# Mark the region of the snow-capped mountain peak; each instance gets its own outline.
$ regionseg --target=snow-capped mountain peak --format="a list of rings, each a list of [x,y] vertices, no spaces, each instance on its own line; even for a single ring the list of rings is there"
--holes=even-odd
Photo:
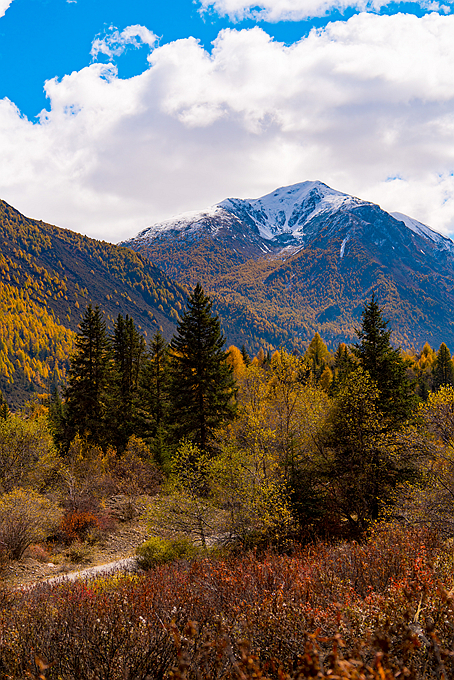
[[[365,202],[331,188],[319,181],[308,181],[297,184],[280,188],[260,198],[247,200],[235,199],[227,199],[221,202],[219,206],[241,218],[247,215],[255,224],[262,238],[272,240],[281,234],[292,234],[294,238],[299,239],[304,236],[304,226],[319,213],[332,212],[348,204],[359,204]]]
[[[406,215],[399,212],[392,212],[391,215],[396,219],[403,222],[410,230],[437,245],[439,248],[444,249],[452,250],[453,242],[448,238],[433,230],[426,225]]]
[[[156,239],[199,240],[209,236],[228,245],[236,252],[263,254],[293,253],[324,234],[324,238],[341,240],[339,255],[342,259],[361,230],[368,224],[369,238],[381,249],[386,242],[391,250],[395,250],[402,235],[396,223],[402,222],[418,238],[422,238],[439,252],[448,251],[454,256],[454,242],[425,225],[401,213],[387,213],[374,204],[333,189],[319,181],[307,181],[293,185],[279,188],[268,194],[256,199],[228,198],[215,205],[203,210],[184,213],[173,218],[154,224],[123,244],[137,250],[147,246]],[[418,249],[423,252],[423,242]]]

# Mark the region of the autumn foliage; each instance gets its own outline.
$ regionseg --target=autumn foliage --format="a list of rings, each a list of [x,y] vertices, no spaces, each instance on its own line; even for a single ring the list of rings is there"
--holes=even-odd
[[[441,546],[431,532],[385,525],[375,527],[366,543],[316,544],[288,555],[250,553],[236,558],[186,560],[160,566],[144,575],[115,576],[84,582],[39,586],[29,591],[4,594],[0,610],[0,677],[21,678],[33,670],[33,653],[48,666],[45,677],[63,680],[76,678],[205,678],[209,679],[258,677],[274,679],[339,678],[396,678],[431,679],[452,677],[454,662],[451,651],[454,640],[452,550]]]

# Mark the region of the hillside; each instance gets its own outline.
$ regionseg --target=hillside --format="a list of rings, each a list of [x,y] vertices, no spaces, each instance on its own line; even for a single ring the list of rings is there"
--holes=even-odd
[[[0,386],[11,406],[16,407],[35,391],[47,391],[51,378],[63,379],[66,372],[73,336],[88,303],[98,304],[105,314],[106,320],[110,326],[119,313],[131,315],[144,334],[150,337],[160,327],[167,336],[172,334],[187,294],[182,287],[171,282],[168,277],[146,259],[128,249],[89,238],[24,216],[4,202],[0,200],[0,322],[1,326],[0,351]]]
[[[123,244],[149,258],[174,279],[191,287],[199,280],[214,299],[230,342],[250,346],[304,348],[317,331],[332,349],[341,341],[352,342],[365,303],[374,291],[394,331],[393,341],[406,347],[422,345],[426,341],[437,347],[443,341],[454,347],[454,242],[404,215],[387,213],[375,204],[336,191],[319,182],[303,182],[254,200],[228,199],[205,211],[184,215],[150,227]]]

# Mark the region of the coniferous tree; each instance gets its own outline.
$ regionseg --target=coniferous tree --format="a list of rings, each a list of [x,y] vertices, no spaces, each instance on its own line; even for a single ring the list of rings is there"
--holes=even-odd
[[[388,424],[381,410],[382,396],[376,382],[372,380],[368,372],[360,366],[348,374],[339,389],[331,416],[331,430],[328,434],[328,445],[333,450],[328,466],[333,495],[341,513],[348,521],[352,530],[360,533],[367,528],[369,522],[377,520],[393,502],[393,490],[401,483],[418,480],[419,452],[418,447],[410,444],[389,431]]]
[[[450,352],[445,343],[442,343],[438,351],[433,370],[433,390],[437,392],[442,385],[454,385],[454,369]]]
[[[66,425],[64,413],[64,409],[57,384],[52,382],[49,393],[49,410],[48,412],[49,428],[52,434],[55,446],[60,450],[65,447],[66,437]]]
[[[105,446],[106,440],[106,410],[107,390],[109,375],[109,363],[108,342],[105,323],[98,306],[93,309],[90,303],[87,308],[75,341],[75,353],[71,359],[68,380],[68,384],[65,395],[66,399],[65,410],[66,414],[68,443],[77,434],[84,437],[93,444]]]
[[[333,372],[333,380],[330,387],[330,394],[335,396],[341,386],[346,380],[350,374],[355,368],[357,364],[345,343],[340,343],[334,355]]]
[[[149,442],[155,459],[163,466],[167,455],[169,400],[169,383],[168,344],[159,330],[153,337],[150,344],[149,351],[140,376],[137,401],[138,419],[138,432],[143,439]]]
[[[251,361],[251,359],[248,353],[244,344],[243,344],[241,348],[241,352],[244,364],[246,367],[250,365]]]
[[[329,364],[331,357],[326,345],[317,331],[311,341],[303,357],[307,371],[310,371],[310,377],[318,384],[322,375]],[[326,381],[326,373],[325,375],[325,383]]]
[[[187,303],[187,309],[178,326],[177,333],[171,341],[170,388],[173,428],[176,441],[186,438],[206,450],[214,430],[221,424],[233,418],[235,413],[235,385],[231,369],[224,349],[225,339],[222,333],[218,316],[213,314],[210,298],[204,294],[201,284],[197,284]]]
[[[391,331],[387,328],[389,322],[383,318],[382,312],[373,294],[370,303],[366,304],[362,316],[362,327],[357,333],[360,341],[351,349],[362,367],[377,385],[380,393],[378,407],[387,420],[390,427],[398,427],[410,417],[414,409],[416,400],[413,387],[407,376],[405,363],[401,356],[399,349],[393,348],[390,342]]]
[[[120,313],[114,326],[113,334],[110,340],[110,347],[112,367],[111,392],[109,402],[109,426],[111,442],[120,452],[124,450],[130,437],[134,432],[137,419],[136,414],[135,403],[138,387],[139,377],[145,354],[145,340],[136,329],[133,319],[126,315],[125,319]]]

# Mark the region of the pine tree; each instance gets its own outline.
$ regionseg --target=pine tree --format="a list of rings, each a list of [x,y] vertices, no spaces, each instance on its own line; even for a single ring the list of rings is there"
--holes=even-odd
[[[66,399],[65,410],[66,414],[68,435],[71,439],[77,433],[95,445],[105,445],[106,441],[106,404],[109,369],[108,343],[105,324],[98,306],[93,309],[91,303],[87,308],[75,341],[75,353],[71,359],[68,380],[68,384],[65,395]]]
[[[109,407],[109,426],[111,442],[120,453],[124,450],[130,437],[134,432],[136,421],[135,401],[138,388],[139,377],[145,354],[145,340],[136,329],[133,319],[127,315],[124,319],[120,313],[114,326],[113,336],[110,340],[110,348],[112,363],[111,393]]]
[[[177,441],[185,437],[206,451],[214,430],[224,422],[233,418],[235,413],[234,397],[235,393],[235,385],[231,368],[228,364],[224,349],[225,339],[222,333],[218,316],[213,314],[210,298],[205,295],[201,286],[197,284],[187,303],[187,309],[177,328],[177,333],[171,341],[170,383],[171,393],[172,418],[174,422],[174,435]]]
[[[360,341],[352,349],[362,367],[377,385],[380,393],[378,407],[387,420],[390,427],[397,427],[407,420],[414,410],[416,399],[413,387],[407,376],[406,367],[399,350],[392,347],[390,341],[391,331],[387,328],[389,322],[383,318],[382,312],[373,294],[370,303],[365,306],[362,316],[362,327],[357,333]]]
[[[438,391],[441,386],[446,385],[454,385],[454,369],[450,352],[445,343],[442,343],[439,348],[433,369],[433,381],[432,385],[434,391]]]

